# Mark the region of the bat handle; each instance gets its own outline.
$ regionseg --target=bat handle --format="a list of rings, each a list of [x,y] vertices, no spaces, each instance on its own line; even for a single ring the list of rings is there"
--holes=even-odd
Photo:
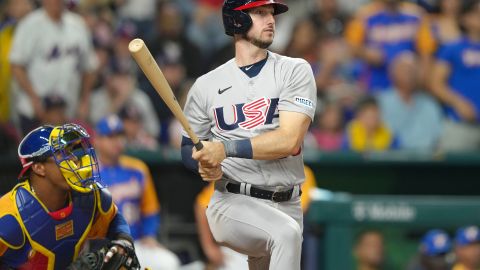
[[[198,141],[198,142],[194,144],[194,148],[195,147],[197,151],[199,151],[203,149],[203,145],[201,141]]]

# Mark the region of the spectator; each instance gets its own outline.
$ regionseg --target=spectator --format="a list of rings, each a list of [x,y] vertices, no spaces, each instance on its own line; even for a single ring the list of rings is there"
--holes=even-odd
[[[10,105],[11,72],[8,58],[15,29],[19,21],[31,11],[33,7],[30,0],[9,0],[0,2],[0,124],[9,121]]]
[[[1,148],[4,155],[9,154],[15,154],[17,149],[15,147],[19,144],[20,140],[18,133],[14,127],[13,125],[5,123],[0,123],[0,150]]]
[[[355,74],[358,64],[353,59],[344,40],[340,39],[323,39],[318,42],[319,64],[312,66],[314,72],[318,94],[325,97],[334,99],[347,97],[354,98],[359,94],[359,87],[355,85],[358,76]]]
[[[391,149],[397,147],[397,142],[395,136],[383,122],[382,123],[379,107],[377,101],[372,97],[367,97],[360,101],[357,107],[354,119],[347,125],[346,132],[343,141],[343,148],[359,152],[368,151],[381,151]]]
[[[342,145],[343,131],[343,117],[341,109],[336,103],[326,103],[322,108],[317,121],[317,125],[312,128],[311,132],[316,142],[318,149],[324,151],[335,151],[340,150]]]
[[[479,124],[480,116],[480,91],[478,91],[478,78],[480,75],[480,1],[476,0],[468,0],[464,6],[460,20],[462,26],[465,30],[465,36],[458,41],[450,44],[443,47],[438,56],[438,60],[434,67],[431,83],[433,93],[445,104],[448,120],[445,125],[445,129],[440,143],[441,149],[448,151],[459,151],[476,150],[480,149],[480,128]]]
[[[68,120],[66,113],[66,102],[64,98],[60,96],[55,94],[44,96],[43,101],[43,106],[45,109],[45,115],[43,124],[52,125],[56,126],[65,124]]]
[[[162,246],[157,240],[157,235],[160,222],[159,212],[160,208],[154,184],[149,170],[146,164],[139,160],[128,156],[122,155],[124,148],[124,129],[121,121],[116,115],[110,115],[100,120],[96,125],[96,134],[94,142],[97,150],[100,166],[100,176],[111,192],[114,201],[118,207],[120,213],[122,213],[130,227],[131,234],[135,241],[135,245],[139,260],[141,265],[153,269],[178,269],[179,265],[179,260],[174,254]]]
[[[340,38],[343,34],[345,26],[347,19],[347,15],[342,12],[341,11],[337,0],[315,0],[315,8],[309,15],[309,20],[313,22],[315,26],[316,31],[322,39],[325,38]]]
[[[449,270],[452,268],[447,259],[447,255],[451,250],[451,242],[450,238],[446,232],[442,230],[436,229],[432,229],[427,232],[422,238],[418,254],[412,260],[406,270]]]
[[[136,35],[140,38],[144,38],[148,35],[151,30],[155,15],[155,8],[158,1],[154,0],[122,0],[113,2],[120,3],[118,7],[119,21],[128,21],[134,23],[138,31]]]
[[[388,90],[379,93],[378,99],[383,119],[391,131],[397,136],[399,144],[399,148],[403,149],[420,150],[433,150],[437,144],[441,134],[442,128],[442,113],[440,107],[435,100],[419,89],[417,84],[418,62],[416,56],[412,53],[406,52],[399,55],[393,60],[389,69],[391,79],[393,86]]]
[[[453,0],[438,0],[434,2],[432,13],[424,17],[421,24],[419,32],[420,46],[425,46],[425,48],[419,50],[421,53],[421,62],[423,70],[427,71],[425,78],[426,80],[421,83],[428,87],[429,82],[428,80],[431,76],[431,70],[433,66],[435,55],[444,45],[458,40],[461,36],[461,30],[459,24],[459,17],[461,10],[463,1]],[[436,48],[433,50],[429,50],[429,48]]]
[[[209,227],[206,215],[206,209],[208,206],[210,199],[214,193],[214,182],[212,182],[204,188],[197,197],[194,207],[195,216],[197,224],[201,247],[207,258],[207,265],[206,269],[229,270],[241,270],[248,269],[248,256],[245,255],[232,250],[230,248],[218,245],[215,241]],[[302,185],[301,205],[305,214],[308,209],[311,199],[309,195],[311,190],[313,190],[316,186],[316,181],[313,171],[308,167],[304,165],[305,177],[305,181]]]
[[[426,46],[419,46],[418,31],[423,12],[420,7],[402,0],[375,0],[360,10],[359,10],[354,18],[348,25],[345,33],[347,42],[351,45],[354,55],[363,60],[365,66],[363,72],[362,83],[368,91],[381,91],[391,85],[388,75],[387,68],[394,57],[403,51],[415,51],[419,49],[430,51],[434,49]]]
[[[92,123],[96,123],[102,118],[111,114],[117,114],[128,102],[129,106],[135,106],[141,113],[142,117],[142,124],[148,134],[153,137],[157,138],[160,132],[160,124],[151,102],[147,95],[141,90],[136,87],[134,78],[128,68],[113,64],[111,67],[111,74],[107,78],[105,86],[98,89],[93,93],[91,101],[90,120]]]
[[[380,232],[372,230],[367,231],[363,232],[359,235],[354,248],[354,255],[356,259],[357,265],[357,270],[379,270],[384,269],[384,240],[383,236]]]
[[[182,135],[183,128],[180,122],[176,118],[172,118],[169,123],[168,130],[169,145],[177,149],[181,148]],[[180,106],[183,110],[187,97],[187,95],[190,89],[193,84],[194,83],[190,81],[190,82],[185,83],[185,85],[176,96]]]
[[[185,18],[176,5],[172,2],[160,2],[157,7],[155,26],[155,31],[149,38],[148,44],[152,54],[157,61],[160,61],[167,58],[172,59],[179,59],[179,63],[184,67],[187,78],[196,78],[204,71],[203,56],[201,51],[194,43],[190,41],[188,37],[185,33]]]
[[[476,270],[480,268],[480,232],[478,226],[469,226],[458,229],[455,238],[455,246],[456,262],[452,270]]]
[[[137,37],[137,29],[135,25],[131,22],[122,22],[117,25],[115,30],[115,34],[114,41],[112,45],[113,53],[110,57],[110,64],[115,65],[119,69],[130,73],[136,75],[137,69],[138,71],[138,66],[133,59],[128,48],[129,42],[133,39]]]
[[[207,68],[200,50],[195,44],[191,42],[185,34],[184,21],[178,7],[172,2],[159,3],[156,30],[155,34],[151,37],[150,46],[152,53],[174,93],[178,98],[181,92],[190,82],[189,78],[198,76],[203,69]],[[140,76],[140,82],[141,88],[146,92],[155,105],[155,110],[160,121],[162,131],[159,139],[161,144],[168,144],[171,139],[169,129],[173,118],[170,110],[158,95],[145,76]]]
[[[138,108],[127,103],[120,111],[118,115],[123,123],[125,134],[126,141],[126,145],[127,149],[138,150],[148,150],[153,151],[158,148],[158,144],[156,139],[148,133],[146,131],[143,125],[143,116]]]
[[[203,54],[209,56],[216,50],[225,46],[229,41],[228,37],[218,34],[224,31],[223,27],[221,9],[224,0],[193,0],[192,3],[195,7],[192,16],[192,20],[186,28],[187,30],[187,36],[191,38],[194,43],[200,48]]]
[[[312,65],[313,70],[318,69],[314,67],[318,64],[318,35],[316,31],[315,26],[311,21],[306,19],[298,20],[293,29],[290,41],[286,48],[284,54],[289,57],[302,58],[304,59]]]
[[[97,62],[92,47],[90,34],[82,18],[64,9],[65,1],[57,0],[42,0],[42,7],[26,16],[18,26],[15,32],[10,58],[12,73],[17,83],[15,94],[16,104],[14,111],[22,131],[30,130],[39,120],[43,120],[45,111],[42,105],[42,98],[48,94],[55,93],[62,96],[68,104],[66,113],[70,117],[77,116],[84,121],[88,115],[90,94]]]

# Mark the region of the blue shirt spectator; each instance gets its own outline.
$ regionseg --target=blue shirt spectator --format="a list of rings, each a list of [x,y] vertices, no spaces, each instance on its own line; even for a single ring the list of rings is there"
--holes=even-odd
[[[390,76],[394,86],[386,91],[379,93],[377,98],[379,103],[383,119],[391,131],[395,134],[399,141],[399,148],[404,149],[426,150],[434,148],[440,136],[442,129],[442,115],[440,106],[436,102],[436,101],[425,93],[417,91],[417,76],[415,67],[419,65],[414,53],[405,53],[398,56],[392,63],[390,67]]]
[[[476,113],[475,117],[476,121],[480,121],[480,92],[478,88],[478,79],[480,76],[480,41],[474,41],[467,37],[465,37],[457,42],[444,46],[441,50],[438,56],[439,61],[444,65],[447,65],[450,71],[450,75],[448,77],[448,84],[450,89],[456,94],[461,96],[469,101],[473,106]],[[447,115],[452,119],[459,122],[463,117],[459,113],[454,106],[447,106]]]
[[[387,68],[392,59],[401,52],[422,50],[423,51],[432,51],[431,46],[424,46],[421,44],[422,40],[418,38],[421,19],[423,15],[421,8],[413,4],[400,1],[374,1],[358,11],[354,19],[348,26],[345,32],[346,39],[353,49],[354,54],[358,57],[363,60],[365,64],[362,76],[362,81],[369,91],[375,91],[382,90],[389,87],[391,83],[388,76]]]
[[[440,135],[442,127],[442,116],[440,106],[436,103],[434,99],[427,95],[419,92],[413,93],[410,102],[403,100],[395,89],[391,89],[380,94],[378,97],[382,113],[383,120],[397,137],[399,141],[399,148],[404,149],[433,149]]]
[[[440,142],[440,149],[447,151],[475,151],[480,149],[480,92],[478,86],[478,80],[480,73],[480,1],[476,0],[472,0],[464,3],[462,12],[460,18],[461,25],[464,31],[464,36],[458,41],[443,47],[439,53],[437,62],[434,67],[430,84],[433,92],[445,105],[447,115],[450,121],[447,121]]]

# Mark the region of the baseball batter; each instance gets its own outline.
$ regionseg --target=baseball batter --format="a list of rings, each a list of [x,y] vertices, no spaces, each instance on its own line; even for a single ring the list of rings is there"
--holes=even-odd
[[[234,37],[236,57],[214,70],[198,78],[190,91],[184,110],[192,128],[203,142],[204,148],[200,151],[192,150],[192,143],[184,131],[182,157],[187,167],[198,171],[205,181],[215,181],[215,191],[207,210],[208,222],[216,242],[248,255],[249,269],[260,269],[291,270],[300,269],[300,260],[303,224],[302,210],[300,204],[300,185],[304,180],[302,149],[303,138],[313,118],[316,104],[316,88],[311,68],[305,60],[285,57],[266,50],[273,41],[275,30],[275,16],[288,10],[287,6],[273,0],[225,0],[223,7],[223,20],[226,34]]]

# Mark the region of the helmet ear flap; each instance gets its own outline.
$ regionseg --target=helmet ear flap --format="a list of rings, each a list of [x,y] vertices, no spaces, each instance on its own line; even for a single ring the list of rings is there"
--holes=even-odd
[[[225,28],[225,34],[232,36],[235,34],[242,34],[247,32],[250,28],[253,22],[249,14],[243,11],[236,10],[232,10],[224,9],[223,12],[223,21]]]

